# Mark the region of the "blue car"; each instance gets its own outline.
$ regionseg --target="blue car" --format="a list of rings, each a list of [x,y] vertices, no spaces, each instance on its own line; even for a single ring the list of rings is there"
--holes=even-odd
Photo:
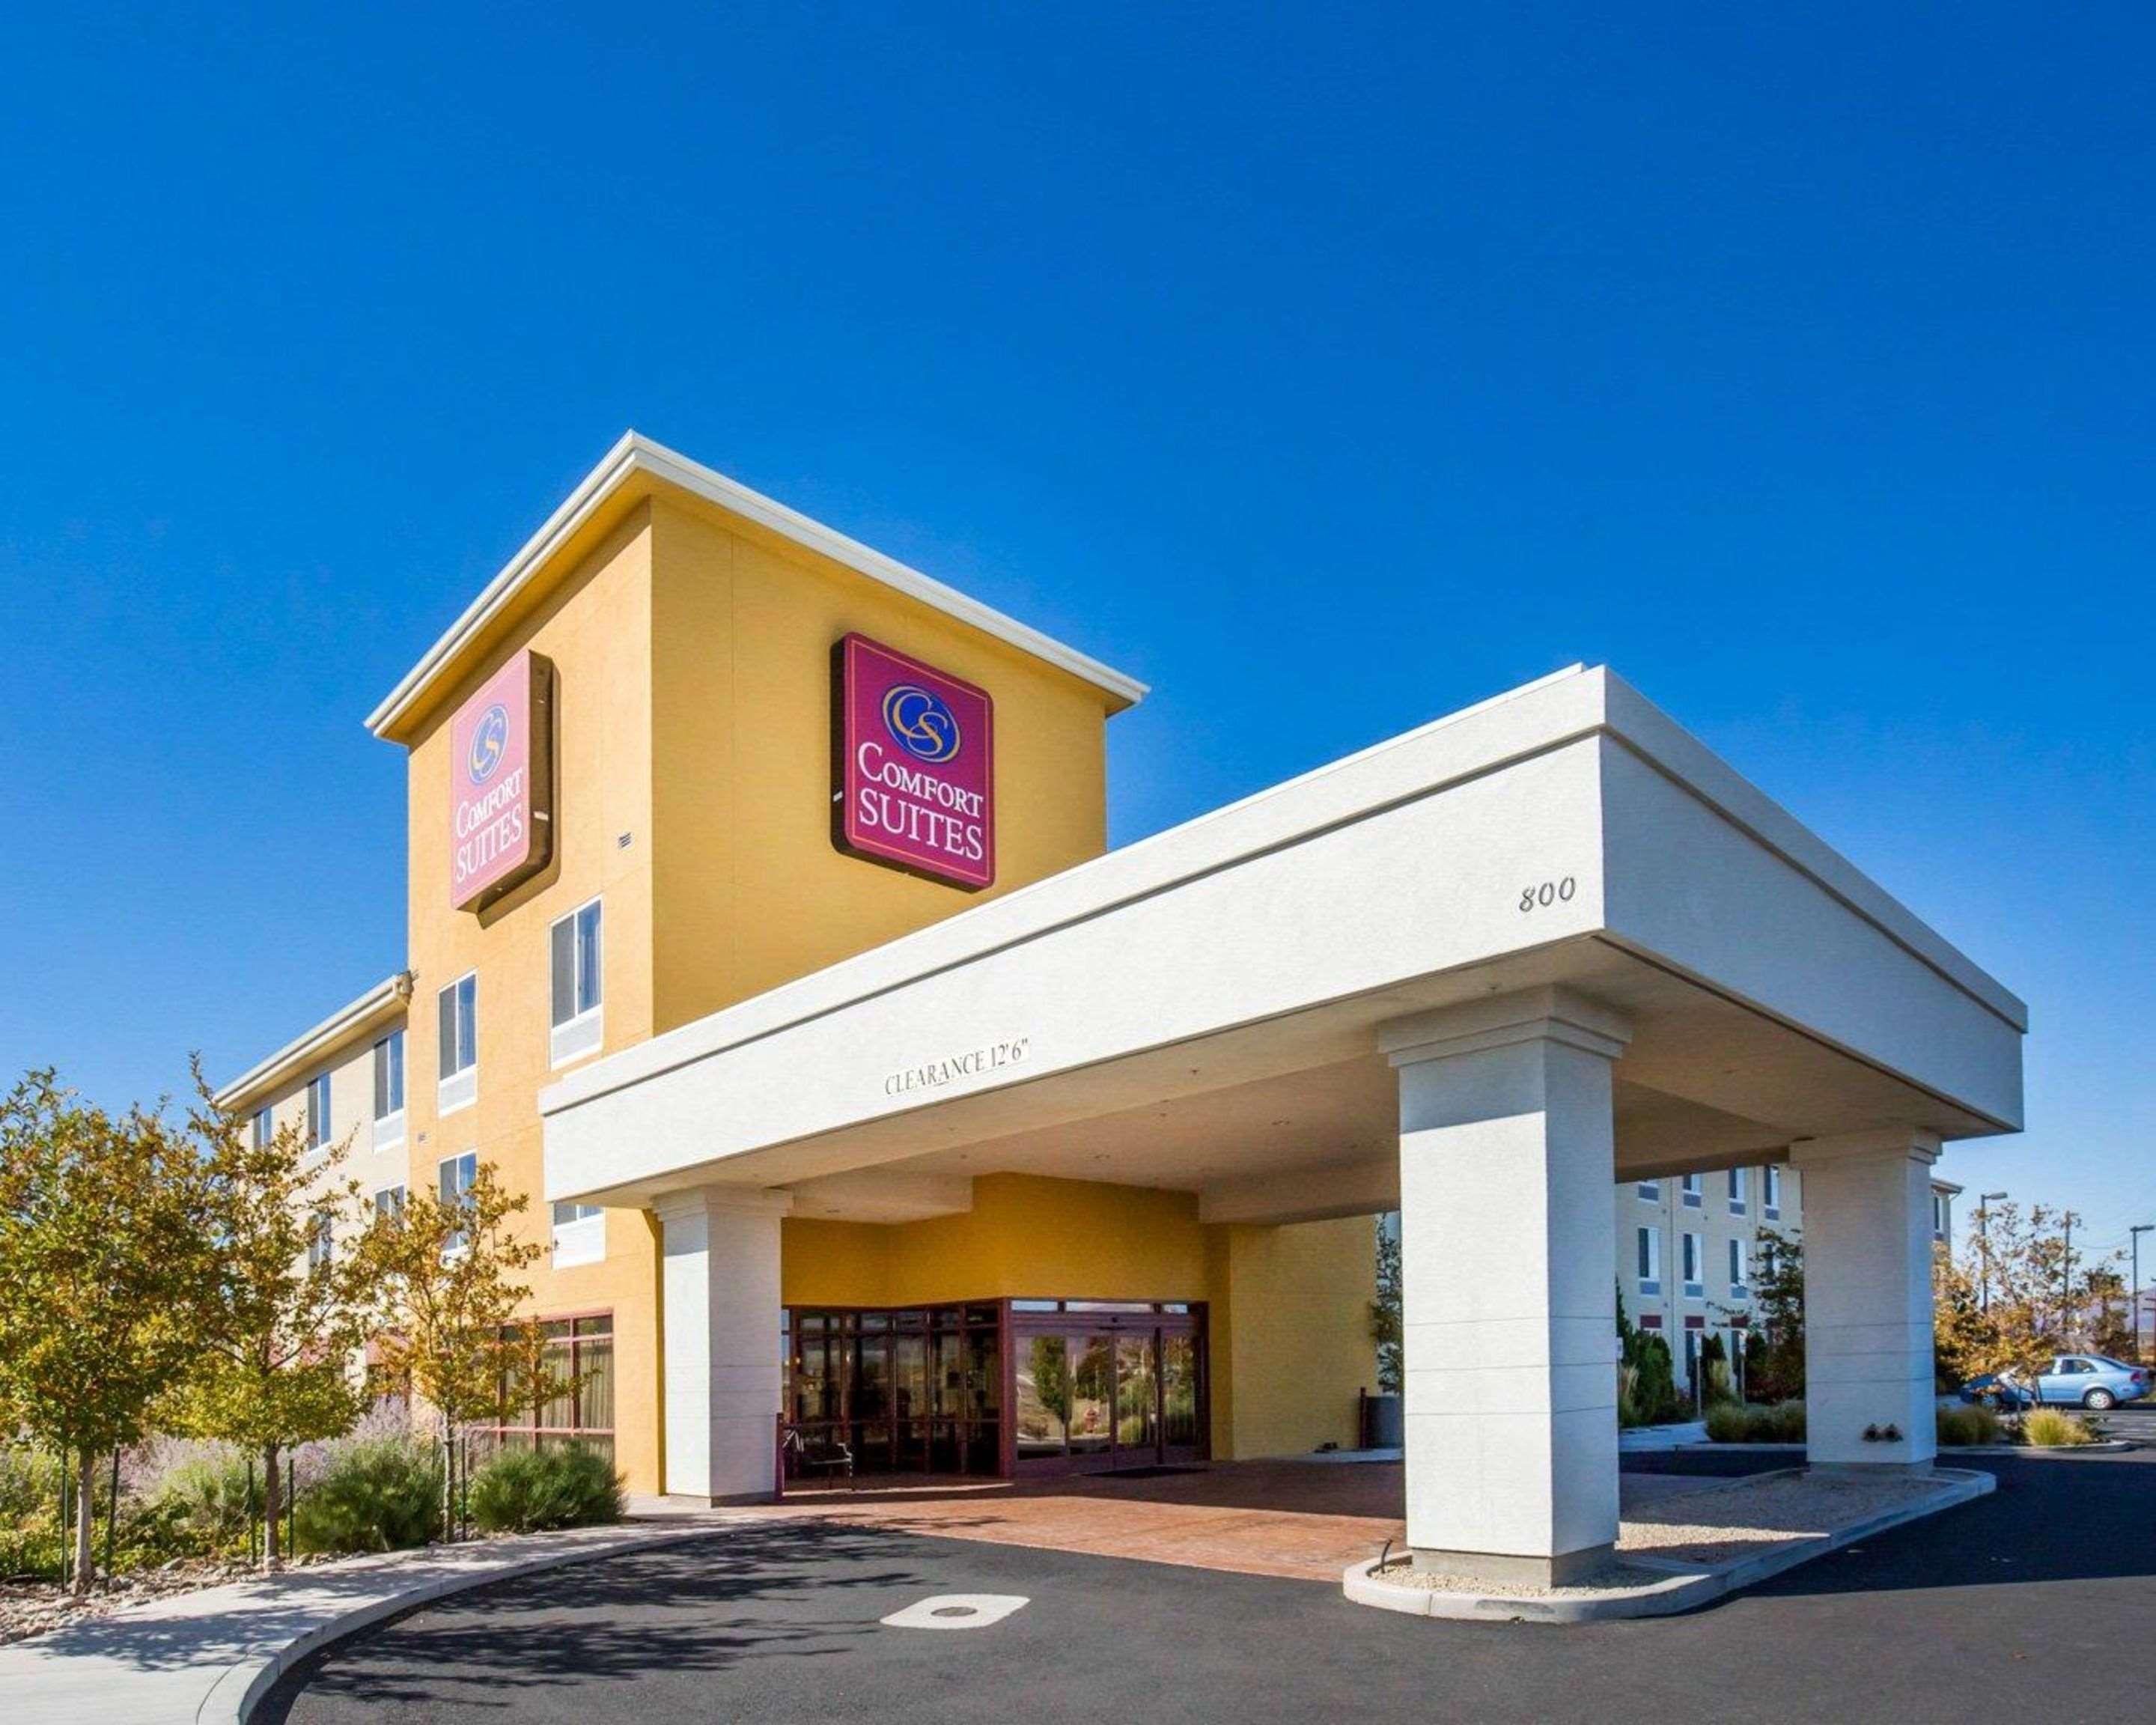
[[[2152,1373],[2147,1369],[2096,1353],[2057,1355],[2034,1380],[2016,1376],[1985,1374],[1963,1384],[1958,1393],[1962,1399],[2012,1412],[2039,1404],[2078,1406],[2097,1412],[2143,1399],[2152,1393]]]
[[[2093,1353],[2059,1355],[2035,1381],[2038,1399],[2046,1404],[2078,1406],[2098,1411],[2143,1399],[2150,1394],[2151,1379],[2148,1369]]]

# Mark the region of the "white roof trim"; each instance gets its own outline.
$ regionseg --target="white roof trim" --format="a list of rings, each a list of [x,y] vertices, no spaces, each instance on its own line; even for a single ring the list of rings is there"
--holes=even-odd
[[[1149,692],[1147,685],[939,582],[631,430],[622,437],[366,720],[370,732],[382,736],[413,706],[440,672],[529,583],[550,557],[623,485],[640,471],[688,491],[1066,671],[1128,704],[1136,705]]]
[[[553,1114],[1072,923],[1586,736],[1612,736],[1725,814],[1904,948],[2016,1029],[2026,1029],[2026,1009],[2020,1000],[1609,670],[1573,665],[1121,849],[1112,850],[596,1061],[541,1091],[540,1112]]]
[[[213,1100],[218,1107],[230,1110],[250,1100],[356,1036],[374,1028],[408,1004],[413,980],[409,972],[399,972],[376,984],[370,990],[215,1092]]]

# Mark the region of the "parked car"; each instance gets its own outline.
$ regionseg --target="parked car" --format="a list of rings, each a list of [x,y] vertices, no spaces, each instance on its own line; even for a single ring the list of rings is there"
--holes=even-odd
[[[2039,1399],[2046,1404],[2074,1405],[2100,1411],[2147,1397],[2151,1392],[2151,1374],[2148,1369],[2097,1354],[2072,1354],[2056,1357],[2035,1382]]]
[[[2004,1411],[2015,1411],[2034,1404],[2034,1397],[2026,1386],[1999,1374],[1986,1373],[1970,1379],[1960,1385],[1958,1394],[1964,1402],[1989,1406]]]
[[[2104,1356],[2091,1353],[2056,1356],[2032,1380],[2013,1374],[1984,1374],[1964,1383],[1958,1392],[1962,1400],[2013,1412],[2041,1404],[2078,1406],[2097,1411],[2147,1398],[2156,1388],[2156,1379],[2148,1369]]]

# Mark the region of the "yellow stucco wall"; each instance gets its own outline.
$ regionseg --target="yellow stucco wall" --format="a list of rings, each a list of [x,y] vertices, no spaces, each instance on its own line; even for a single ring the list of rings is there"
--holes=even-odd
[[[1217,1230],[1227,1237],[1215,1256],[1216,1274],[1225,1281],[1225,1323],[1213,1326],[1216,1455],[1240,1458],[1306,1453],[1329,1441],[1348,1448],[1356,1442],[1358,1389],[1376,1389],[1374,1345],[1370,1339],[1368,1308],[1375,1294],[1375,1220],[1364,1216],[1277,1227],[1234,1226]],[[1229,1405],[1224,1419],[1218,1385],[1227,1385]]]
[[[639,507],[593,549],[511,635],[475,664],[413,736],[408,762],[408,949],[415,980],[407,1053],[408,1164],[413,1185],[433,1185],[439,1160],[473,1149],[530,1200],[521,1231],[542,1245],[550,1242],[550,1216],[542,1194],[542,1130],[536,1097],[556,1076],[549,1063],[549,923],[597,896],[603,896],[604,1050],[622,1049],[652,1034],[652,846],[650,749],[650,524]],[[449,884],[451,716],[465,698],[514,652],[528,644],[554,662],[557,752],[556,850],[547,869],[479,915],[452,909]],[[556,1272],[544,1258],[528,1275],[539,1314],[609,1308],[615,1315],[617,1459],[636,1489],[650,1489],[659,1476],[657,1263],[652,1224],[639,1211],[608,1213],[605,1260]],[[438,1112],[437,990],[471,970],[479,973],[477,1102],[444,1117]]]
[[[843,567],[686,498],[654,501],[653,775],[657,923],[665,932],[655,968],[655,1028],[668,1029],[1100,854],[1106,844],[1104,730],[1107,697],[1088,684]],[[997,882],[979,894],[909,875],[838,852],[830,834],[831,647],[856,629],[987,690],[994,702]]]

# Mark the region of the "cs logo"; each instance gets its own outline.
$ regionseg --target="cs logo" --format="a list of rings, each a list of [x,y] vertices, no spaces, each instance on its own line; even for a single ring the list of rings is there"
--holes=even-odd
[[[881,711],[887,731],[900,746],[918,759],[932,763],[949,761],[959,752],[962,734],[954,715],[941,697],[916,684],[901,684],[892,686],[884,696]]]
[[[498,703],[490,706],[482,715],[471,738],[466,768],[472,784],[483,784],[498,768],[506,751],[509,729],[508,716],[505,706]]]

